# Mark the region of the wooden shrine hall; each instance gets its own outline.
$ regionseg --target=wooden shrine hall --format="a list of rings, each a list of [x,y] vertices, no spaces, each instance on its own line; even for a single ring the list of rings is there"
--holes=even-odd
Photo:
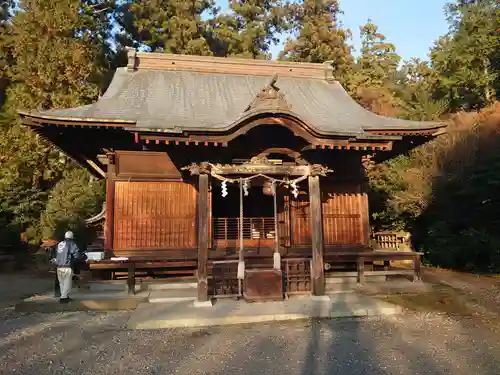
[[[199,301],[222,296],[244,296],[247,300],[278,299],[293,293],[325,294],[325,279],[341,272],[351,275],[353,266],[360,283],[366,275],[376,275],[376,261],[384,262],[384,275],[389,275],[388,262],[394,259],[419,259],[417,253],[392,254],[375,251],[371,246],[370,222],[364,164],[372,157],[387,159],[439,134],[444,126],[440,123],[408,121],[376,115],[358,105],[332,76],[331,65],[144,53],[129,48],[127,66],[118,69],[105,93],[95,103],[75,108],[20,112],[24,124],[107,183],[104,227],[106,259],[90,263],[91,269],[129,269],[129,286],[135,282],[135,272],[141,269],[169,270],[173,276],[189,271],[197,280]],[[110,256],[125,257],[123,261],[110,261]]]

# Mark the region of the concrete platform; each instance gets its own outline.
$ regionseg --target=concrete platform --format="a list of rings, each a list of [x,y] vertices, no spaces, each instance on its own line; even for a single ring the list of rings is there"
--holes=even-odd
[[[149,297],[149,303],[173,303],[187,301],[195,301],[197,298],[197,289],[187,289],[171,290],[167,289],[163,290],[155,290],[150,292]]]
[[[143,282],[143,289],[153,291],[176,290],[182,290],[189,289],[197,291],[197,282]]]
[[[148,301],[149,293],[139,293],[135,295],[129,295],[124,292],[92,292],[76,290],[70,294],[72,301],[66,304],[60,304],[59,298],[55,298],[52,293],[30,297],[15,305],[15,310],[22,312],[39,312],[46,313],[80,311],[102,311],[125,310],[135,310],[140,304]]]
[[[421,281],[414,282],[403,278],[396,278],[398,279],[389,280],[382,282],[367,282],[363,284],[351,283],[326,283],[326,290],[327,294],[332,295],[346,293],[354,293],[358,292],[363,294],[372,296],[381,295],[405,293],[424,293],[430,291],[431,287]]]
[[[128,322],[128,327],[132,329],[148,329],[219,326],[239,324],[319,318],[331,318],[391,315],[401,313],[403,308],[369,297],[361,295],[357,294],[345,294],[332,296],[326,300],[313,300],[309,297],[295,297],[285,301],[258,303],[249,303],[227,299],[222,299],[215,302],[213,306],[201,309],[194,306],[193,302],[182,302],[170,304],[157,304],[141,303],[133,313]]]

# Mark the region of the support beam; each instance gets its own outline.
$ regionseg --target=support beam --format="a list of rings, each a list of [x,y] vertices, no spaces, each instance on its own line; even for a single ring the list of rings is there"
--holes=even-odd
[[[324,269],[323,256],[324,248],[323,231],[322,208],[319,176],[312,176],[310,175],[308,180],[309,184],[310,206],[311,225],[312,243],[312,285],[313,295],[319,296],[325,294],[325,286]]]
[[[96,163],[89,159],[85,159],[86,163],[100,175],[101,177],[106,178],[106,174],[105,173]]]
[[[209,186],[208,175],[202,172],[199,176],[198,208],[198,268],[197,272],[198,288],[198,302],[203,302],[208,301],[208,280],[207,273],[208,251],[209,234],[208,231],[209,226],[208,222],[209,206],[208,208],[209,192]]]
[[[104,248],[108,251],[112,251],[113,247],[114,229],[114,209],[115,187],[115,172],[114,157],[110,155],[109,162],[107,167],[106,186],[106,194],[105,233],[105,241]]]

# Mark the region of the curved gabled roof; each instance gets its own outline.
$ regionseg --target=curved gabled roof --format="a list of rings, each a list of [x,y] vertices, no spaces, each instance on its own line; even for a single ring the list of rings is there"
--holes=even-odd
[[[134,54],[132,61],[127,68],[118,69],[107,92],[95,103],[71,109],[58,109],[39,112],[21,112],[22,115],[43,119],[47,122],[51,120],[130,124],[139,130],[145,130],[178,133],[196,131],[209,133],[214,132],[229,132],[253,111],[249,107],[256,97],[268,90],[275,90],[274,100],[284,101],[286,109],[281,104],[271,103],[265,106],[268,111],[296,116],[320,135],[361,135],[370,132],[387,132],[412,133],[441,128],[444,124],[436,122],[424,122],[410,121],[376,115],[356,103],[338,82],[326,79],[324,64],[292,64],[219,58],[193,57],[144,53]],[[274,71],[278,76],[270,83]]]

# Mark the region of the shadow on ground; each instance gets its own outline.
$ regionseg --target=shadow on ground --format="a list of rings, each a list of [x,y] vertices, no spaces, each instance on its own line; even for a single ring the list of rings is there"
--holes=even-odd
[[[414,314],[381,318],[316,320],[234,326],[217,328],[133,331],[125,329],[129,312],[101,313],[78,313],[13,315],[0,322],[0,373],[47,374],[190,374],[278,374],[319,375],[323,374],[418,375],[461,374],[472,371],[478,375],[497,375],[500,364],[500,345],[497,334],[481,323],[474,320],[428,314]]]

